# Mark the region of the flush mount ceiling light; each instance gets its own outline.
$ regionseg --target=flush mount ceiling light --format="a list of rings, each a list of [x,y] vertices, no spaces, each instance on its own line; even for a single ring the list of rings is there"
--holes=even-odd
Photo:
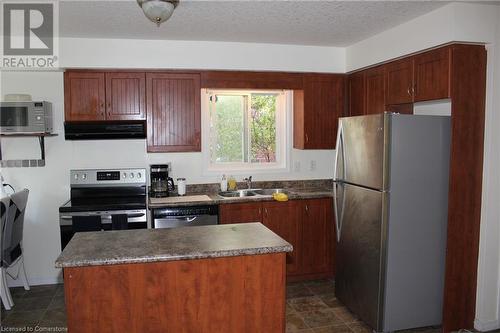
[[[170,18],[175,8],[178,4],[178,0],[137,0],[138,5],[141,7],[146,17],[153,22],[160,26],[160,24],[164,22]]]

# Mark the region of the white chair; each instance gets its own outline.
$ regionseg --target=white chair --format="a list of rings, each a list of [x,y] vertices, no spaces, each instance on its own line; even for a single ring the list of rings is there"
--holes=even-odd
[[[29,191],[25,189],[11,195],[9,200],[2,199],[2,215],[3,227],[2,225],[1,264],[1,294],[2,302],[7,310],[10,310],[14,304],[7,284],[7,275],[16,280],[21,278],[25,291],[30,289],[24,265],[24,260],[22,246],[24,219]],[[14,275],[9,272],[9,268],[17,267],[17,271]]]

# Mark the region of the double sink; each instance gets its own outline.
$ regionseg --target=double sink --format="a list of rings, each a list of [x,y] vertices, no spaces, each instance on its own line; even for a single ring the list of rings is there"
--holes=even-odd
[[[237,190],[231,191],[219,192],[218,195],[223,198],[235,198],[256,197],[270,197],[276,193],[282,193],[286,194],[290,193],[286,190],[281,188],[277,188],[273,189],[251,189]]]

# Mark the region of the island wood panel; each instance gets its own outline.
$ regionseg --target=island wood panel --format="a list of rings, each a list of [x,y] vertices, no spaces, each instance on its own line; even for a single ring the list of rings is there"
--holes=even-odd
[[[389,63],[385,65],[386,71],[386,104],[401,104],[413,102],[413,58],[411,57]]]
[[[74,72],[68,71],[64,73],[64,85],[65,121],[86,121],[105,120],[105,74],[100,72]]]
[[[301,274],[317,274],[324,273],[333,276],[334,266],[335,232],[334,221],[332,211],[333,203],[331,198],[322,198],[324,199],[304,200],[301,211],[303,215],[301,253]]]
[[[350,116],[359,116],[365,114],[365,71],[350,74],[348,81],[348,110]]]
[[[115,333],[134,333],[195,332],[199,333],[232,332],[264,333],[285,332],[285,253],[260,255],[133,264],[64,268],[64,278],[68,331],[74,333],[102,332]]]
[[[146,80],[147,102],[147,148],[148,152],[197,152],[201,151],[201,123],[200,94],[200,74],[146,73]]]
[[[287,253],[286,257],[287,275],[302,274],[301,261],[301,255],[302,213],[302,206],[300,200],[290,200],[292,201],[282,202],[271,201],[262,203],[263,211],[263,224],[271,230],[291,244],[294,247],[292,252]]]
[[[205,88],[222,89],[302,89],[303,85],[303,75],[300,73],[276,72],[264,72],[242,71],[201,71],[201,87]]]
[[[262,222],[262,202],[250,202],[246,203],[241,203],[219,204],[219,223],[222,224],[243,223]]]
[[[486,81],[486,51],[484,46],[462,45],[453,45],[452,49],[451,82],[451,93],[452,105],[451,120],[452,132],[450,166],[450,178],[448,204],[448,222],[443,324],[443,332],[450,332],[463,328],[472,329],[474,325],[476,297],[482,186]]]
[[[414,101],[417,102],[422,101],[444,99],[450,97],[450,81],[451,77],[450,73],[451,57],[451,48],[449,47],[442,48],[430,51],[414,56]]]
[[[365,114],[378,114],[382,113],[386,111],[386,105],[385,98],[386,94],[385,87],[385,66],[377,66],[379,67],[372,68],[365,71]]]
[[[112,72],[106,74],[106,120],[146,120],[145,91],[145,73],[137,72]]]

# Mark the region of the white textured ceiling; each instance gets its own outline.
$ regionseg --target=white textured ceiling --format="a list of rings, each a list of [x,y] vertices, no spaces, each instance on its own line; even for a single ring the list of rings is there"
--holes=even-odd
[[[197,1],[181,0],[172,17],[158,28],[143,15],[135,0],[117,1],[81,1],[67,0],[60,3],[60,36],[66,37],[149,39],[248,42],[332,46],[347,46],[426,13],[448,3],[447,1],[267,1]]]

